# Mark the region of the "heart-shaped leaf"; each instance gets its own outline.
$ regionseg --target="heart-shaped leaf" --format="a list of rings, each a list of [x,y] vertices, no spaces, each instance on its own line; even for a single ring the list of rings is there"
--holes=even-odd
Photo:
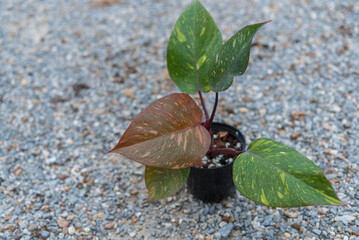
[[[200,108],[188,94],[181,94],[175,93],[164,97],[155,101],[138,115],[134,119],[114,149],[109,152],[119,153],[133,160],[148,166],[162,168],[167,168],[176,169],[188,167],[193,165],[197,166],[201,166],[203,157],[209,148],[211,141],[210,133],[201,125],[202,116],[202,112]]]
[[[189,173],[189,168],[175,169],[156,168],[152,167],[146,166],[145,175],[145,180],[146,186],[148,190],[149,196],[148,200],[145,202],[150,202],[168,197],[178,191],[185,183]]]
[[[210,88],[208,81],[208,69],[211,61],[216,52],[222,44],[222,36],[212,18],[208,12],[198,0],[195,0],[180,16],[175,25],[169,40],[167,51],[167,62],[169,74],[175,83],[182,92],[190,94],[196,93],[197,91],[208,92]]]
[[[234,76],[242,75],[245,71],[248,65],[250,49],[251,43],[254,36],[258,29],[268,22],[265,22],[246,26],[240,30],[233,36],[220,48],[215,56],[209,69],[209,82],[212,90],[216,92],[224,91],[230,87],[233,81]]]
[[[243,153],[235,160],[233,168],[233,178],[235,185],[242,195],[256,202],[267,206],[276,207],[292,207],[314,205],[344,205],[339,199],[330,183],[325,177],[322,170],[307,158],[293,149],[273,140],[264,138],[260,138],[251,143],[247,152]]]

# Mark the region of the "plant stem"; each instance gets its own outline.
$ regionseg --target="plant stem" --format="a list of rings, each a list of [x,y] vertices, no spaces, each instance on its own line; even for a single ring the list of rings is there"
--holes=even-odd
[[[228,154],[237,156],[242,153],[245,152],[246,152],[246,150],[242,150],[238,151],[232,148],[212,148],[206,153],[211,154],[216,154],[214,155],[224,154]]]
[[[206,120],[210,119],[209,118],[209,117],[205,104],[204,99],[203,99],[201,91],[198,91],[202,106],[203,110],[205,114]]]
[[[218,103],[218,92],[216,92],[215,102],[211,115],[210,119],[206,121],[204,128],[205,126],[207,130],[210,131],[212,123],[214,118]]]

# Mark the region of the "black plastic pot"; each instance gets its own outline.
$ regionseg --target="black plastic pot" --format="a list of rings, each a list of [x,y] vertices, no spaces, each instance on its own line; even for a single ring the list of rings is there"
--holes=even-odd
[[[233,162],[222,167],[212,168],[201,168],[191,167],[190,170],[189,176],[187,180],[187,187],[189,192],[196,198],[205,202],[219,202],[228,197],[234,195],[235,191],[235,188],[232,177]],[[237,129],[225,123],[221,123],[213,122],[212,126],[212,130],[217,131],[224,131],[228,132],[231,136],[237,139],[241,144],[241,150],[245,149],[246,144],[245,142],[245,138],[241,132]]]

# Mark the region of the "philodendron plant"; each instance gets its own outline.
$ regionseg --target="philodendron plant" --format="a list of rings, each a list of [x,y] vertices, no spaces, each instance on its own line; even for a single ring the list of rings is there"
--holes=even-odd
[[[202,158],[206,155],[232,154],[235,158],[233,166],[233,181],[236,187],[242,195],[256,202],[267,206],[278,207],[290,207],[314,205],[343,205],[329,182],[325,177],[322,170],[307,158],[295,150],[276,141],[266,138],[258,138],[250,144],[247,150],[240,151],[230,148],[216,148],[212,143],[211,127],[216,111],[219,93],[228,89],[232,84],[234,77],[244,74],[248,64],[251,43],[255,34],[266,22],[249,25],[240,30],[224,43],[220,32],[211,16],[199,1],[195,0],[181,15],[175,25],[169,40],[167,51],[167,63],[170,76],[182,93],[171,94],[155,101],[136,116],[116,146],[111,152],[120,154],[130,159],[145,165],[145,181],[149,196],[148,201],[153,201],[167,197],[178,191],[185,183],[191,166],[199,167],[203,165]],[[202,93],[215,92],[215,102],[211,115],[207,113]],[[203,111],[189,95],[199,93]],[[203,112],[205,120],[202,125]]]

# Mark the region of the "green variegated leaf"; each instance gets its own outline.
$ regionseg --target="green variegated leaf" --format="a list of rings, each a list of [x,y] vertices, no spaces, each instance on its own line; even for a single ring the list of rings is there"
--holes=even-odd
[[[122,154],[128,158],[148,166],[162,168],[167,168],[176,169],[188,167],[193,165],[197,166],[201,166],[202,162],[201,160],[209,148],[211,141],[210,133],[201,125],[202,116],[202,112],[200,108],[188,94],[182,94],[174,93],[155,101],[138,115],[134,119],[114,149],[109,152]]]
[[[150,202],[168,197],[178,191],[185,183],[189,173],[189,168],[175,169],[155,168],[146,166],[145,175],[145,180],[146,186],[148,190],[149,196],[148,200],[145,202]]]
[[[234,76],[242,75],[245,71],[248,65],[250,49],[251,43],[254,36],[258,29],[268,22],[265,22],[246,26],[239,31],[233,36],[220,48],[215,56],[209,69],[209,81],[211,89],[216,92],[224,91],[230,87],[233,81]]]
[[[322,170],[307,158],[293,149],[273,140],[264,138],[260,138],[251,143],[247,152],[243,153],[235,160],[233,168],[233,178],[235,185],[242,195],[256,202],[267,206],[276,207],[292,207],[314,205],[344,205],[339,199],[330,183],[325,177]]]
[[[169,74],[175,83],[182,92],[190,94],[196,93],[197,91],[208,92],[210,88],[208,81],[208,71],[209,65],[214,55],[222,44],[222,36],[212,18],[208,12],[198,0],[195,0],[180,16],[175,25],[169,40],[167,51],[167,62]]]

